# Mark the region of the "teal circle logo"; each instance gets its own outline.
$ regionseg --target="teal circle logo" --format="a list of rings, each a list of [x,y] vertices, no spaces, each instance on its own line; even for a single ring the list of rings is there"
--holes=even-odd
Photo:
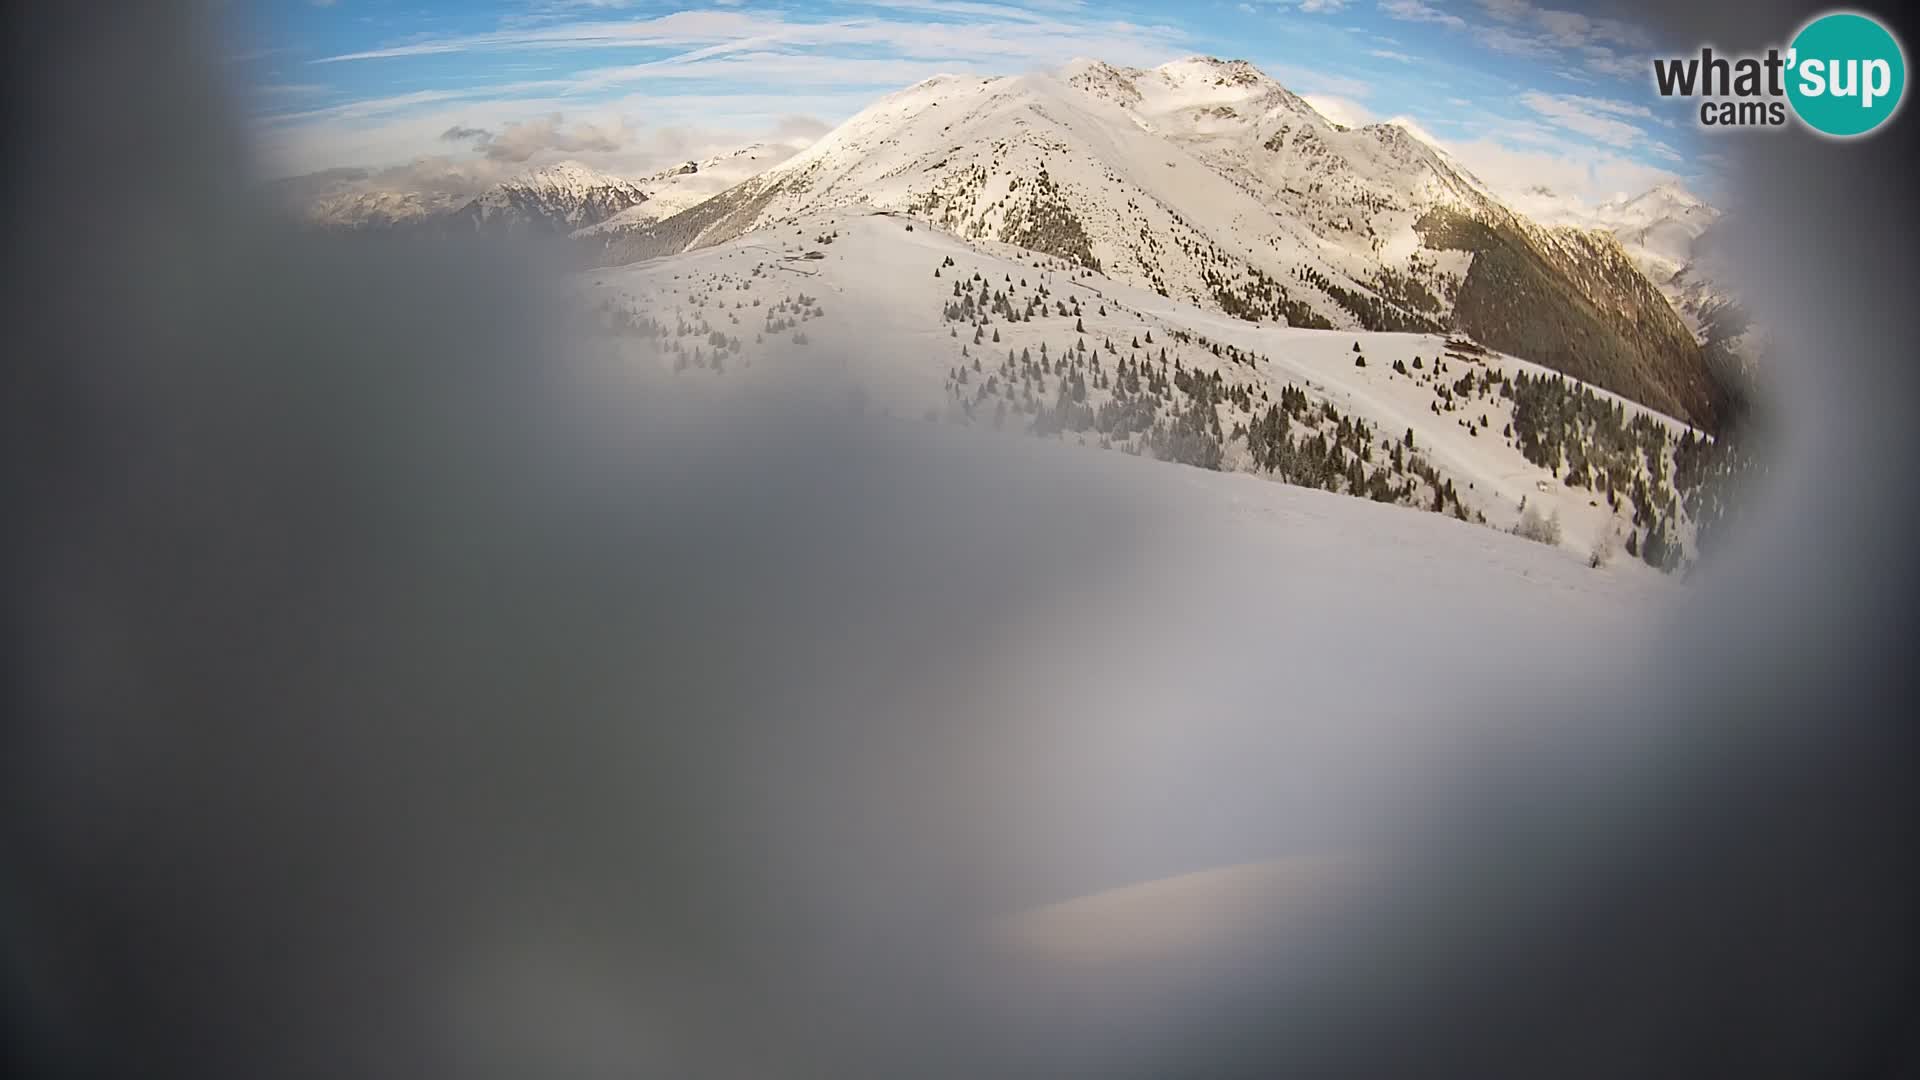
[[[1861,14],[1843,12],[1824,15],[1807,24],[1790,43],[1787,96],[1800,119],[1815,130],[1835,137],[1852,137],[1872,131],[1892,116],[1902,100],[1905,73],[1904,56],[1897,39],[1877,21]]]

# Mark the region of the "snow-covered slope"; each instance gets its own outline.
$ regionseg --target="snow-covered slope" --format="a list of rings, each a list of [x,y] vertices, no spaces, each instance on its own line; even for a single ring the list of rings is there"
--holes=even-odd
[[[1363,282],[1380,262],[1392,266],[1407,253],[1388,249],[1411,238],[1413,218],[1436,205],[1483,212],[1495,206],[1480,183],[1396,125],[1378,124],[1351,130],[1329,122],[1305,101],[1245,62],[1195,57],[1147,70],[1117,68],[1097,61],[1078,61],[1062,72],[1065,80],[1095,97],[1121,105],[1138,125],[1179,145],[1252,194],[1281,217],[1306,224],[1319,244],[1335,243]]]
[[[994,78],[939,76],[880,100],[790,160],[678,215],[599,239],[601,262],[616,264],[711,245],[837,208],[870,207],[912,214],[992,251],[1035,251],[1090,274],[1248,320],[1304,327],[1442,332],[1455,327],[1680,415],[1711,424],[1717,400],[1691,337],[1611,238],[1552,234],[1517,217],[1433,149],[1394,124],[1343,130],[1246,62],[1191,57],[1146,71],[1081,60],[1056,73]]]
[[[1689,512],[1672,494],[1683,445],[1697,444],[1683,424],[1601,391],[1573,386],[1531,417],[1579,403],[1625,433],[1603,454],[1598,434],[1552,435],[1553,453],[1524,449],[1526,381],[1561,387],[1544,368],[1442,334],[1307,330],[1252,322],[1092,274],[1062,259],[1018,250],[990,251],[902,214],[842,209],[815,214],[686,254],[588,272],[582,279],[593,315],[629,363],[717,391],[766,379],[856,393],[872,410],[987,429],[1031,432],[1066,442],[1271,477],[1510,529],[1527,517],[1557,521],[1570,558],[1621,551],[1659,518],[1675,542],[1692,541]]]
[[[634,181],[647,194],[646,200],[598,223],[579,230],[580,236],[603,236],[660,220],[688,209],[787,160],[796,152],[792,147],[778,144],[756,143],[697,161],[689,161]]]

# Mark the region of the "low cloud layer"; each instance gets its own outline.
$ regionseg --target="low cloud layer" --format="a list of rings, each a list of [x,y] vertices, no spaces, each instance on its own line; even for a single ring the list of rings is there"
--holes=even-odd
[[[745,133],[678,125],[639,127],[618,118],[610,122],[569,121],[564,114],[555,113],[491,128],[457,122],[441,132],[437,141],[448,150],[383,168],[337,167],[289,177],[273,185],[280,202],[300,212],[324,200],[377,192],[417,196],[436,202],[469,198],[527,169],[570,158],[612,175],[639,178],[685,162],[720,155],[755,142],[798,152],[831,128],[811,115],[780,116],[765,132]]]
[[[620,120],[608,127],[582,123],[569,128],[564,125],[562,113],[556,113],[506,125],[497,132],[478,127],[452,126],[440,136],[444,141],[471,142],[475,151],[494,161],[523,163],[546,151],[570,154],[609,154],[619,152],[631,143],[635,135]]]

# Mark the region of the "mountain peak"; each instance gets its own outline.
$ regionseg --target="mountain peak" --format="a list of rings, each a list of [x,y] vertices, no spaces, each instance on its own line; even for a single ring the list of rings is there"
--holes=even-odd
[[[598,188],[633,186],[631,181],[600,172],[578,161],[567,160],[536,167],[515,175],[500,185],[529,189],[553,189],[565,191],[582,191]]]
[[[1640,197],[1643,199],[1658,198],[1672,204],[1683,207],[1703,207],[1708,204],[1677,179],[1662,182]]]
[[[1205,66],[1228,71],[1249,70],[1256,70],[1250,62],[1243,59],[1229,59],[1206,54],[1194,54],[1161,64],[1156,70],[1164,70],[1187,66]]]
[[[1251,63],[1243,59],[1224,59],[1208,55],[1194,55],[1159,65],[1153,71],[1169,79],[1197,75],[1230,84],[1248,85],[1272,80]]]
[[[536,167],[495,185],[468,203],[453,219],[461,225],[479,230],[566,232],[604,220],[649,198],[638,183],[599,172],[581,163],[569,160]]]
[[[1670,179],[1662,182],[1636,195],[1621,194],[1600,204],[1601,212],[1624,212],[1658,216],[1712,210],[1710,204],[1690,190],[1679,179]]]
[[[781,165],[645,229],[608,229],[600,258],[622,262],[722,244],[753,231],[837,214],[902,213],[963,242],[1026,250],[1035,267],[1105,278],[1246,320],[1302,327],[1436,333],[1456,328],[1483,335],[1490,347],[1539,351],[1574,327],[1596,344],[1571,372],[1680,414],[1712,416],[1711,385],[1698,378],[1698,348],[1665,301],[1613,245],[1581,236],[1559,237],[1526,222],[1402,120],[1342,129],[1247,61],[1194,55],[1146,70],[1081,59],[1051,73],[937,78],[881,98]],[[1468,273],[1485,256],[1506,276]],[[1494,283],[1515,278],[1528,285],[1520,297]]]

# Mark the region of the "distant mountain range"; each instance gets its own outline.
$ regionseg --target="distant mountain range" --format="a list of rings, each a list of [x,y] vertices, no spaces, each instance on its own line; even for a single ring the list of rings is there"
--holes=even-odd
[[[1711,242],[1709,236],[1722,213],[1677,182],[1666,182],[1637,195],[1616,197],[1591,207],[1542,187],[1529,188],[1510,199],[1515,209],[1542,224],[1611,232],[1644,275],[1663,290],[1692,329],[1699,330],[1703,309],[1715,299],[1696,265],[1696,256],[1705,253]]]
[[[1540,187],[1527,190],[1514,199],[1515,206],[1536,220],[1553,225],[1611,232],[1649,280],[1657,285],[1702,346],[1709,365],[1724,382],[1749,382],[1765,345],[1765,334],[1736,302],[1726,283],[1734,277],[1720,246],[1723,212],[1676,182],[1666,182],[1636,196],[1615,198],[1590,208]]]
[[[606,175],[574,162],[562,162],[515,177],[491,188],[443,219],[442,224],[455,231],[523,231],[560,235],[603,221],[646,202],[648,194],[639,183]]]
[[[433,229],[437,230],[526,232],[558,235],[643,225],[680,212],[791,157],[792,148],[767,144],[755,144],[700,160],[691,160],[634,180],[612,175],[571,160],[545,165],[508,178],[475,195],[367,190],[334,191],[322,194],[301,209],[306,220],[315,226],[344,230]]]
[[[345,190],[321,194],[298,210],[309,224],[334,230],[377,231],[410,227],[456,212],[470,202],[472,196],[433,192],[370,190]]]

